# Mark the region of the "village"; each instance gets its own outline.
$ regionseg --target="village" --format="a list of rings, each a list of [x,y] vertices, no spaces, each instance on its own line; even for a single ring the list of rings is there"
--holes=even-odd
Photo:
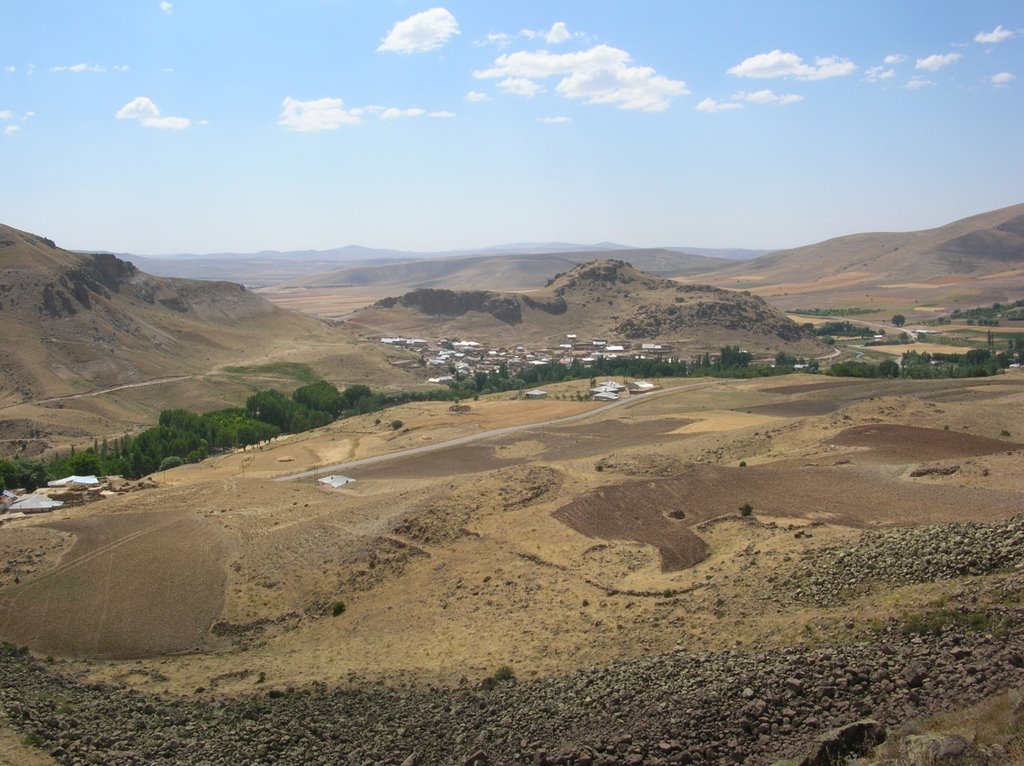
[[[503,370],[511,376],[531,366],[538,367],[554,364],[570,365],[577,362],[587,367],[600,360],[620,357],[677,361],[671,357],[674,348],[669,344],[648,342],[637,344],[596,338],[582,342],[575,333],[565,335],[565,341],[557,346],[535,350],[522,346],[491,348],[481,342],[448,338],[436,340],[432,347],[428,340],[420,338],[380,337],[379,342],[388,346],[404,348],[419,355],[419,363],[439,373],[428,378],[429,383],[447,385],[462,377],[472,376],[478,373],[491,374]],[[645,393],[659,387],[646,381],[636,381],[626,386],[609,380],[590,388],[591,399],[602,401],[615,401],[624,393]],[[544,398],[548,394],[539,388],[522,393],[525,398]],[[401,366],[416,364],[412,359],[396,362]]]

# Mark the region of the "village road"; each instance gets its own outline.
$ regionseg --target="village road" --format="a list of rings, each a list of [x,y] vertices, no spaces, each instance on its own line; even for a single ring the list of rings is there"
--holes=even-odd
[[[617,408],[632,406],[654,399],[687,391],[725,384],[724,378],[687,385],[669,388],[659,391],[633,396],[575,415],[550,420],[500,428],[469,435],[437,443],[318,468],[276,478],[274,481],[281,482],[301,479],[348,470],[359,467],[447,449],[539,427],[546,426],[562,425],[593,417]]]

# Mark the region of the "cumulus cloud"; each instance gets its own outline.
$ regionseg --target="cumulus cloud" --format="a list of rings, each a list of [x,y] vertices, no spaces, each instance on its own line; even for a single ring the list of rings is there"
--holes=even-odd
[[[486,93],[475,91],[470,91],[463,97],[466,102],[476,103],[490,100],[490,97]]]
[[[915,77],[907,82],[904,87],[909,90],[918,90],[929,86],[933,83],[926,78],[920,77]]]
[[[1014,81],[1016,78],[1014,74],[1007,72],[1001,72],[992,76],[989,80],[990,83],[997,86],[1001,86],[1006,85]]]
[[[170,116],[161,116],[160,111],[156,104],[149,98],[140,96],[125,104],[114,116],[118,119],[129,119],[138,120],[143,127],[159,129],[182,130],[191,126],[191,120],[187,118]]]
[[[354,126],[363,124],[363,118],[375,116],[382,120],[394,120],[427,116],[437,119],[453,118],[455,114],[448,111],[428,111],[419,107],[407,108],[387,107],[379,105],[373,105],[345,108],[341,98],[324,98],[304,101],[288,97],[282,102],[282,110],[277,124],[297,132],[309,132],[335,130],[348,125]]]
[[[769,89],[752,92],[746,92],[740,91],[731,98],[735,101],[742,101],[759,104],[773,104],[782,106],[803,101],[803,97],[795,94],[778,95]]]
[[[173,4],[166,0],[162,0],[159,6],[161,11],[169,15],[173,12]]]
[[[339,98],[325,98],[303,101],[287,96],[282,103],[282,110],[277,123],[293,131],[304,132],[334,130],[345,125],[357,125],[361,123],[359,115],[343,108],[343,101]]]
[[[559,21],[554,23],[549,30],[534,30],[524,29],[520,31],[520,35],[529,39],[542,39],[549,44],[559,44],[569,40],[576,35],[569,31],[565,22]]]
[[[20,130],[20,126],[16,125],[5,125],[2,132],[6,135],[11,135],[16,132]]]
[[[564,116],[551,116],[549,117],[545,117],[537,118],[537,121],[544,124],[566,124],[571,122],[571,118]]]
[[[543,86],[536,82],[527,78],[511,77],[500,82],[499,87],[506,92],[528,98],[532,98],[537,93],[545,89]]]
[[[446,8],[437,7],[414,15],[402,21],[396,22],[377,50],[407,54],[433,51],[443,46],[452,36],[460,33],[457,20]]]
[[[730,110],[743,109],[743,104],[734,102],[721,102],[711,98],[706,98],[697,104],[695,108],[699,111],[712,113]]]
[[[992,44],[999,43],[1014,37],[1014,33],[1002,27],[1002,25],[998,25],[992,32],[979,32],[974,38],[975,42],[986,44]]]
[[[4,67],[4,72],[7,73],[15,73],[16,71],[16,67],[12,65],[9,65]]]
[[[906,55],[900,54],[889,54],[883,58],[883,63],[890,66],[896,64],[901,63],[907,59]]]
[[[896,74],[895,69],[882,66],[875,66],[867,68],[865,79],[869,82],[875,82],[892,78]]]
[[[962,57],[960,53],[952,52],[945,54],[935,54],[922,58],[916,60],[915,69],[924,70],[934,72],[957,61]]]
[[[6,120],[13,119],[13,113],[8,110],[0,110],[0,120]]]
[[[731,74],[738,77],[759,78],[764,79],[768,78],[793,77],[803,80],[819,80],[852,74],[857,68],[851,60],[832,57],[817,57],[814,66],[807,64],[797,54],[776,49],[768,53],[759,54],[748,58],[727,70]]]
[[[689,93],[684,82],[670,79],[657,74],[653,68],[631,65],[631,56],[625,51],[604,45],[599,45],[587,50],[562,54],[553,54],[546,51],[521,51],[497,57],[492,68],[473,72],[478,79],[504,78],[501,88],[525,95],[533,95],[542,88],[536,81],[552,77],[560,78],[555,90],[563,96],[593,104],[611,104],[623,109],[636,109],[646,111],[665,111],[669,106],[672,98]]]
[[[484,40],[475,41],[471,44],[476,47],[481,47],[489,45],[494,45],[500,48],[506,48],[511,42],[511,36],[506,33],[489,33]]]
[[[380,114],[380,119],[398,119],[403,118],[418,117],[425,114],[425,110],[420,108],[412,108],[402,109],[391,107],[383,110]]]

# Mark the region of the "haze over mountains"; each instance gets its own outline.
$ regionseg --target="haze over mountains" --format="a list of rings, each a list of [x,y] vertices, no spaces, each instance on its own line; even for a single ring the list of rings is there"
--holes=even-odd
[[[131,261],[147,272],[158,275],[202,279],[222,279],[254,286],[269,286],[289,282],[301,284],[304,278],[329,272],[341,272],[332,279],[344,280],[344,271],[356,267],[454,259],[505,257],[524,257],[541,260],[543,255],[556,254],[566,257],[578,256],[573,262],[581,262],[613,252],[655,252],[700,255],[722,259],[742,259],[756,257],[770,251],[743,249],[674,247],[658,248],[637,248],[609,242],[590,244],[547,242],[543,243],[515,243],[481,248],[431,252],[413,252],[353,245],[325,250],[266,251],[251,253],[176,254],[157,256],[145,256],[119,252],[118,256]]]

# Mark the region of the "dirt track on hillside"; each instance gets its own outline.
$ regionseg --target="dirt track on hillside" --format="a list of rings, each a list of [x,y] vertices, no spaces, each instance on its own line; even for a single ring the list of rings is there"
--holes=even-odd
[[[224,597],[224,537],[220,525],[189,512],[119,514],[56,521],[46,526],[74,534],[77,540],[54,569],[31,581],[0,591],[0,638],[20,644],[29,644],[39,651],[83,657],[126,658],[181,652],[199,648],[221,609]]]

